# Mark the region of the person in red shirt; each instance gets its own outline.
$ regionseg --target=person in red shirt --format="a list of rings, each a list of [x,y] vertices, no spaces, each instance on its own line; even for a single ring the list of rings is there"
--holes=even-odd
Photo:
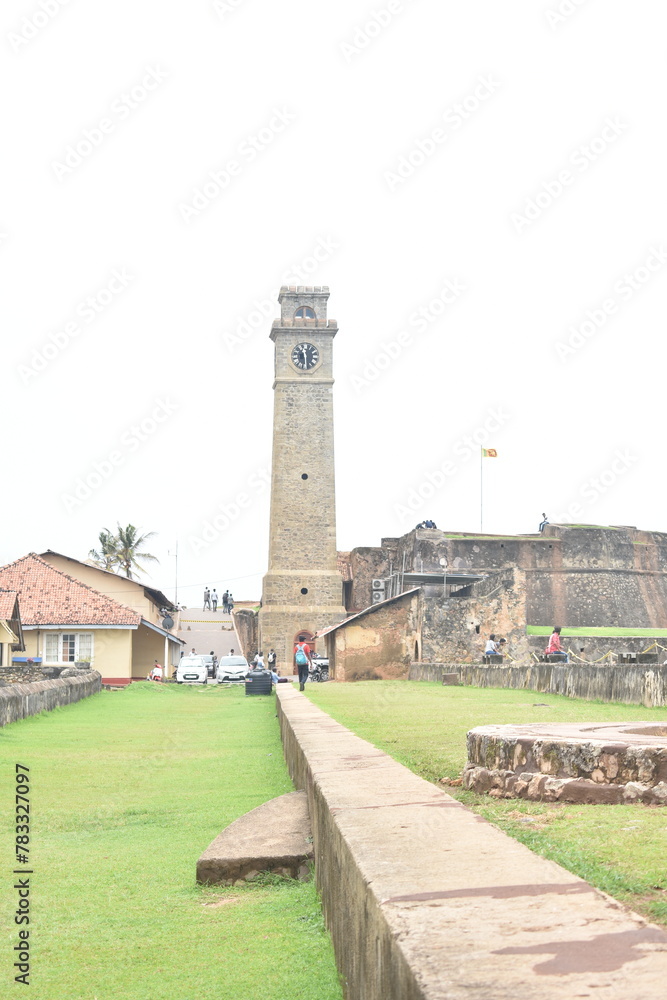
[[[564,656],[564,662],[569,662],[569,654],[563,649],[560,637],[561,627],[554,627],[553,631],[545,651],[546,655],[554,653],[561,654]]]

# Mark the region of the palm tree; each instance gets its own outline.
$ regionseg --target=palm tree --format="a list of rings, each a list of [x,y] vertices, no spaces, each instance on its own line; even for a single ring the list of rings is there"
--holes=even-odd
[[[122,569],[128,579],[133,579],[133,570],[138,573],[145,572],[138,560],[160,561],[156,557],[150,554],[138,551],[150,537],[154,536],[156,532],[150,532],[140,535],[134,525],[129,524],[124,528],[117,524],[117,534],[114,540],[116,562]]]
[[[108,571],[113,571],[118,562],[117,539],[108,529],[102,529],[99,534],[99,542],[100,546],[99,550],[93,549],[89,551],[89,559],[97,566]]]

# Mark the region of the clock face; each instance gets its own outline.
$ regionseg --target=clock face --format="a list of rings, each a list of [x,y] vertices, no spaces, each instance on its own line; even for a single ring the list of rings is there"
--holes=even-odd
[[[306,342],[297,344],[292,350],[291,355],[291,360],[294,366],[301,370],[311,370],[319,363],[319,352],[316,346]]]

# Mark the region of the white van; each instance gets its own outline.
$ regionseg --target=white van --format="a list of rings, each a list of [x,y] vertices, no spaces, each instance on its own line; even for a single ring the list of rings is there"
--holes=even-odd
[[[177,667],[176,676],[177,683],[200,683],[207,684],[208,680],[208,666],[203,656],[191,656],[182,657]]]

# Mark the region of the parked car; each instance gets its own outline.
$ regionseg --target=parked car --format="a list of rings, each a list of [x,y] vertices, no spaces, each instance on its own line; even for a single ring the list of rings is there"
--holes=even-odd
[[[177,683],[200,683],[207,684],[208,680],[208,666],[204,656],[197,655],[182,657],[177,667],[176,676]]]
[[[220,658],[217,670],[217,683],[236,681],[244,681],[247,674],[250,668],[247,660],[241,656],[233,655],[235,656],[224,656]]]

